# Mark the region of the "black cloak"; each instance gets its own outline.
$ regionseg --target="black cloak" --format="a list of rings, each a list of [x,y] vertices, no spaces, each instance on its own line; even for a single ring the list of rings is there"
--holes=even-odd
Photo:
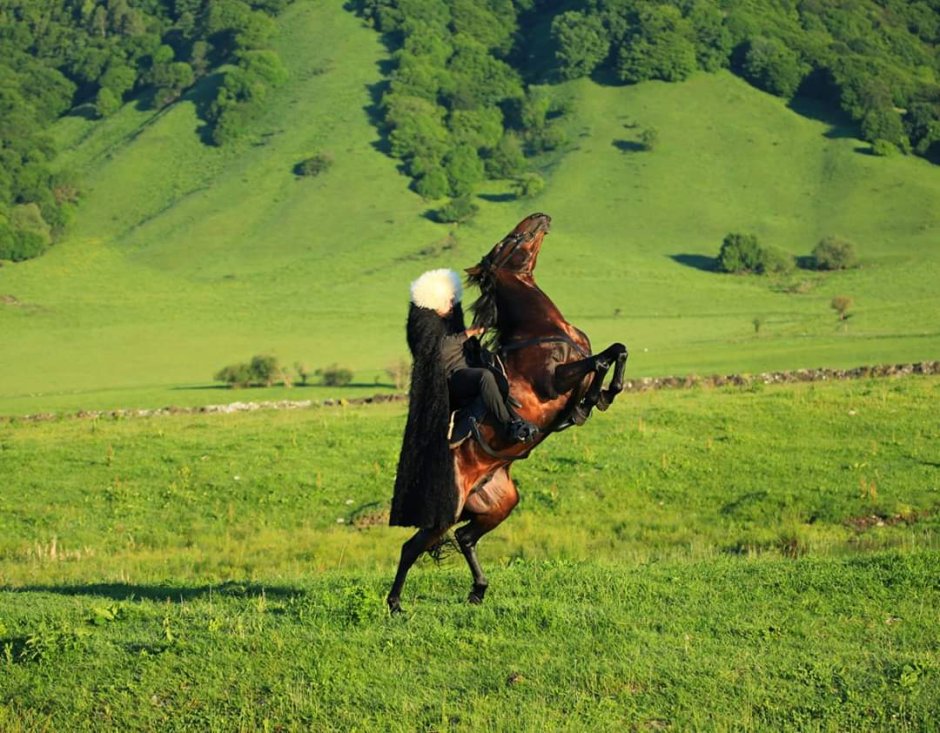
[[[455,304],[450,316],[443,318],[432,309],[422,308],[411,302],[407,324],[407,340],[413,359],[412,373],[409,394],[409,409],[398,466],[390,516],[390,525],[442,529],[454,524],[459,501],[455,475],[454,458],[448,443],[450,413],[447,380],[441,358],[441,345],[443,336],[465,330],[463,313],[459,303]]]

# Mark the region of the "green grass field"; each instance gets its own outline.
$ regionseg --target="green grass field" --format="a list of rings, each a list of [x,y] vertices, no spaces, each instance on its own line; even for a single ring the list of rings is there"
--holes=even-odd
[[[491,184],[480,191],[481,213],[473,224],[453,232],[423,216],[432,205],[408,190],[408,180],[381,151],[368,111],[386,52],[377,35],[337,2],[297,2],[279,20],[278,48],[292,72],[246,140],[229,149],[202,145],[196,108],[213,79],[164,112],[141,111],[131,104],[101,124],[72,116],[57,126],[62,166],[85,171],[85,195],[67,239],[39,260],[0,268],[0,414],[217,402],[220,393],[206,388],[219,367],[265,352],[318,367],[336,363],[355,369],[357,381],[372,386],[386,365],[405,355],[403,328],[408,282],[426,268],[470,266],[524,215],[541,209],[555,218],[539,267],[539,281],[567,315],[601,346],[618,339],[631,346],[633,376],[725,372],[923,360],[940,355],[940,310],[936,286],[940,272],[940,175],[923,159],[868,156],[844,128],[815,116],[799,114],[727,73],[696,76],[686,83],[606,87],[582,80],[558,88],[575,101],[566,155],[547,163],[548,188],[536,200],[503,200],[508,185]],[[820,237],[835,233],[857,242],[862,268],[826,276],[802,272],[783,282],[767,278],[723,276],[700,269],[729,231],[748,231],[794,255],[807,255]],[[333,154],[335,166],[321,178],[297,180],[293,164],[319,149]],[[660,133],[654,152],[623,152],[639,129],[652,126]],[[840,326],[828,302],[839,293],[855,299],[847,327]],[[753,319],[765,324],[755,336]]]
[[[384,525],[405,410],[401,404],[246,414],[0,422],[0,655],[0,729],[7,730],[754,730],[935,730],[940,702],[940,533],[940,428],[932,411],[940,392],[937,376],[848,382],[630,393],[584,427],[555,436],[514,470],[523,500],[512,516],[479,545],[492,590],[480,608],[464,603],[471,577],[459,555],[417,564],[404,591],[404,616],[388,618],[383,602],[406,531]]]

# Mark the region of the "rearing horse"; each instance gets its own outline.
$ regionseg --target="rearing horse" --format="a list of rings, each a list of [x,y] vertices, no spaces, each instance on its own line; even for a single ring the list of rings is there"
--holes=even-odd
[[[459,505],[452,524],[465,523],[454,532],[455,539],[471,570],[473,582],[468,601],[480,604],[489,585],[477,559],[476,546],[481,537],[499,525],[513,510],[520,498],[510,474],[513,461],[526,457],[547,435],[584,422],[594,407],[605,411],[623,388],[623,376],[628,353],[624,345],[616,342],[599,354],[593,356],[587,335],[566,321],[559,310],[535,282],[533,272],[545,235],[549,231],[550,217],[539,212],[524,219],[475,266],[467,269],[469,283],[478,285],[482,294],[472,307],[475,326],[484,326],[496,333],[495,348],[504,365],[513,397],[522,405],[516,411],[540,429],[534,441],[526,444],[510,443],[494,428],[484,423],[474,427],[476,439],[463,441],[453,451]],[[438,544],[449,527],[420,529],[403,545],[397,573],[386,602],[393,613],[401,610],[400,595],[409,570],[420,555]],[[613,365],[613,373],[608,388],[604,388],[605,377]]]

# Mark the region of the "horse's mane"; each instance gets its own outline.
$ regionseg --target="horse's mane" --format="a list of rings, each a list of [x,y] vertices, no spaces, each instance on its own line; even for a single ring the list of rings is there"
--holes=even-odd
[[[482,261],[476,272],[467,275],[467,285],[478,287],[481,294],[471,305],[473,316],[472,325],[475,327],[482,326],[486,328],[485,342],[488,346],[497,343],[500,337],[496,328],[498,318],[495,291],[495,284],[492,272]]]

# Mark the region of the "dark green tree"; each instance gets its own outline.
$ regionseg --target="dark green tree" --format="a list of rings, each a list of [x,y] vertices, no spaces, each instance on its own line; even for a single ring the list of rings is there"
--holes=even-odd
[[[451,26],[455,34],[464,34],[471,37],[497,56],[504,56],[511,49],[514,32],[516,28],[516,12],[511,0],[450,0]]]
[[[442,207],[432,212],[432,217],[437,221],[441,223],[464,223],[470,220],[478,213],[479,207],[471,200],[469,196],[462,196],[454,199]]]
[[[750,41],[742,67],[742,73],[746,79],[759,88],[772,94],[788,99],[794,95],[804,75],[806,68],[801,64],[797,53],[779,41],[771,38],[758,37]]]
[[[486,173],[489,178],[502,179],[512,178],[522,170],[525,164],[525,159],[522,141],[517,133],[510,131],[504,134],[495,148],[488,151],[484,158]]]
[[[617,50],[617,73],[623,82],[634,83],[652,79],[660,79],[666,81],[680,81],[687,78],[696,68],[696,52],[692,25],[681,13],[678,8],[668,5],[643,5],[638,10],[633,24]]]
[[[750,234],[730,233],[724,239],[717,260],[717,266],[720,271],[729,273],[756,272],[760,266],[761,256],[761,250],[756,235]]]
[[[818,243],[812,252],[812,256],[816,269],[823,270],[834,270],[851,268],[856,266],[858,261],[855,245],[850,241],[836,236],[827,236]]]
[[[715,3],[710,0],[694,0],[688,11],[687,16],[692,25],[698,66],[705,71],[715,71],[728,65],[733,47],[733,37],[726,23],[726,13]]]
[[[485,170],[483,162],[473,147],[465,144],[456,146],[444,159],[444,166],[450,185],[451,192],[457,197],[466,196],[472,193],[476,185],[485,178]]]
[[[466,145],[477,150],[492,149],[498,146],[503,136],[503,116],[499,107],[490,107],[470,110],[455,110],[451,112],[447,121],[447,125],[450,131],[454,145]]]
[[[424,198],[429,199],[438,199],[449,195],[451,189],[449,180],[446,171],[439,165],[428,165],[424,173],[415,181],[415,191]]]
[[[551,37],[555,44],[555,55],[560,75],[564,79],[572,79],[590,75],[605,59],[609,53],[610,39],[599,15],[589,15],[575,11],[567,11],[555,17],[551,27]]]

